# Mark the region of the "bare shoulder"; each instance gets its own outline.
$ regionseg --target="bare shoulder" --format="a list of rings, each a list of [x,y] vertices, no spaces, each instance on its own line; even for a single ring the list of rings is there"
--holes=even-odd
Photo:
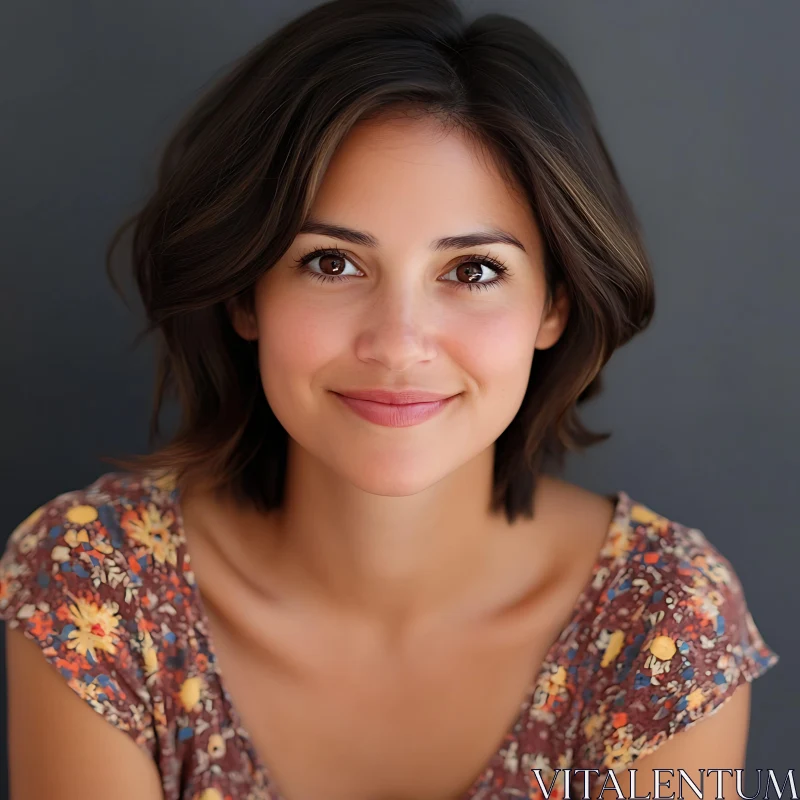
[[[159,775],[155,764],[126,734],[110,725],[69,688],[61,675],[42,655],[41,648],[20,631],[7,628],[6,649],[8,704],[8,735],[10,796],[17,800],[32,800],[44,797],[58,797],[62,800],[97,800],[107,798],[111,789],[118,800],[158,800],[163,797]]]
[[[549,475],[541,475],[539,481],[536,498],[536,514],[563,533],[568,533],[573,545],[577,536],[588,546],[596,544],[599,549],[613,520],[616,505],[611,497],[591,491],[583,487]]]
[[[528,542],[531,554],[530,562],[535,575],[534,581],[548,588],[548,614],[558,619],[568,619],[573,611],[575,603],[591,578],[598,559],[607,540],[616,510],[616,502],[611,498],[549,475],[540,475],[537,481],[534,500],[534,517],[528,523],[530,534]],[[537,609],[534,614],[540,615],[541,611]]]

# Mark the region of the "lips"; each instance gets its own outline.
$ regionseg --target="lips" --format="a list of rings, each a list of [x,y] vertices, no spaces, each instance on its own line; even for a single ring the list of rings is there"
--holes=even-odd
[[[377,424],[388,427],[406,427],[419,424],[440,413],[460,396],[458,395],[446,396],[434,395],[439,398],[430,401],[393,403],[385,401],[386,392],[378,393],[384,400],[377,400],[358,398],[334,392],[341,402],[365,420]],[[399,393],[406,401],[410,395],[418,396],[423,393]],[[425,396],[430,397],[432,393],[428,392]],[[392,395],[397,398],[398,393]],[[376,394],[369,392],[372,396]]]
[[[410,389],[396,391],[381,389],[366,389],[362,390],[355,389],[334,392],[340,395],[354,399],[394,405],[399,405],[434,402],[445,400],[457,393],[443,393],[426,390]]]

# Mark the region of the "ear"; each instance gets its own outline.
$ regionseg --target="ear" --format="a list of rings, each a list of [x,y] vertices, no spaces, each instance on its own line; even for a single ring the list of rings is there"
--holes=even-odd
[[[550,298],[548,304],[544,310],[534,348],[544,350],[553,346],[560,338],[565,328],[569,315],[569,300],[565,285],[561,283],[557,287],[554,293]]]
[[[237,334],[244,339],[250,341],[254,341],[258,339],[258,332],[257,323],[254,311],[239,298],[235,298],[226,302],[225,306],[232,325]]]

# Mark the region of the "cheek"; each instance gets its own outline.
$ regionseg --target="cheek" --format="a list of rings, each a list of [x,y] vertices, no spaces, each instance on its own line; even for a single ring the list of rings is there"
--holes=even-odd
[[[262,366],[278,369],[286,373],[304,373],[318,365],[326,363],[340,344],[333,321],[326,318],[319,310],[306,307],[299,303],[274,303],[264,310],[259,323],[259,336]]]
[[[475,380],[483,392],[506,392],[520,386],[523,392],[528,380],[534,349],[536,330],[532,322],[534,316],[532,308],[507,307],[502,309],[494,309],[491,313],[471,315],[469,319],[461,321],[448,335],[448,350]]]

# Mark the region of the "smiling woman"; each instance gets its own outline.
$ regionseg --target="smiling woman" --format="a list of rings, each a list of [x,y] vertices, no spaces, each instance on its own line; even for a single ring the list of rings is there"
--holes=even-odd
[[[261,43],[192,109],[168,143],[154,193],[109,245],[109,262],[131,225],[134,274],[159,351],[150,454],[109,460],[121,469],[46,502],[15,529],[0,563],[0,614],[8,623],[12,797],[226,800],[498,800],[505,797],[582,796],[583,774],[557,779],[558,771],[741,767],[744,756],[750,683],[779,660],[759,635],[733,567],[701,532],[657,513],[620,490],[601,496],[547,474],[568,454],[608,438],[583,427],[577,408],[600,391],[603,365],[653,317],[653,284],[635,215],[603,143],[591,106],[569,65],[549,43],[519,20],[492,13],[468,23],[449,0],[334,0],[304,14]],[[157,441],[162,406],[171,393],[181,404],[180,426],[166,441]]]

